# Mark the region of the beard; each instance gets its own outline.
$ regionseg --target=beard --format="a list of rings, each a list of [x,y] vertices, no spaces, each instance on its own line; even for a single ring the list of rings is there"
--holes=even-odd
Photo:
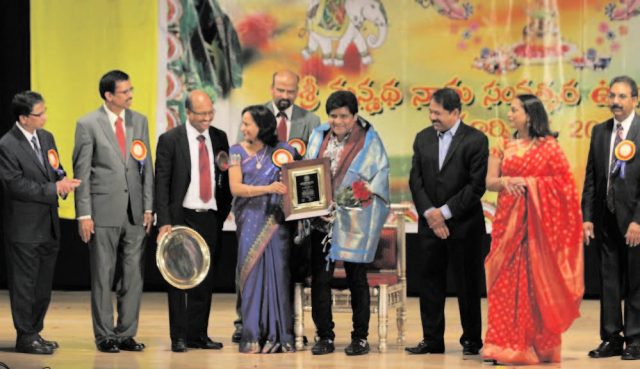
[[[275,104],[279,111],[283,111],[287,109],[292,105],[292,101],[291,101],[287,99],[280,99],[276,100]]]

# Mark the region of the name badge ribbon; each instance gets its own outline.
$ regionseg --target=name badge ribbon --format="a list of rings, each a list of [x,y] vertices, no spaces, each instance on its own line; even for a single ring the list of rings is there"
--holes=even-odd
[[[303,140],[302,140],[298,138],[294,138],[294,139],[289,140],[288,144],[294,148],[302,158],[305,155],[306,151],[306,146]]]
[[[275,165],[281,169],[282,165],[293,161],[294,159],[292,154],[288,151],[284,149],[278,149],[273,152],[272,156],[272,160]]]
[[[635,156],[636,150],[636,146],[632,141],[628,140],[623,140],[615,147],[614,154],[617,159],[614,166],[612,170],[612,175],[619,173],[621,179],[625,179],[625,169],[627,161],[631,160]]]
[[[133,140],[130,151],[131,155],[139,164],[139,172],[141,176],[144,171],[145,164],[147,153],[147,149],[143,141],[139,140]]]
[[[65,171],[60,168],[60,163],[59,156],[56,150],[55,149],[51,149],[47,151],[47,155],[48,161],[50,165],[54,170],[55,171],[58,178],[58,179],[62,179],[66,175]]]

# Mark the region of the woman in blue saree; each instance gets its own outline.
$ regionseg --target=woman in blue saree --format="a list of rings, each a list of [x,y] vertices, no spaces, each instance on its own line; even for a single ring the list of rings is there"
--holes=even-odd
[[[285,185],[280,182],[280,167],[273,161],[274,153],[284,150],[293,156],[296,152],[288,144],[278,142],[276,131],[276,120],[272,112],[262,105],[254,105],[243,109],[241,131],[244,136],[244,140],[230,148],[230,164],[229,172],[231,192],[235,198],[233,208],[237,229],[238,249],[237,282],[241,296],[241,314],[244,326],[239,348],[240,352],[251,353],[294,352],[294,339],[292,329],[292,311],[290,295],[289,257],[290,237],[281,208],[281,197],[287,191]]]

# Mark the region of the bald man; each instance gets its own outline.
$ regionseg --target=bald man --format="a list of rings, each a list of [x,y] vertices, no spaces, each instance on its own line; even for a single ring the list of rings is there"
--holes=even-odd
[[[222,151],[228,155],[229,146],[226,134],[221,130],[211,126],[215,113],[212,101],[204,91],[194,90],[188,96],[185,102],[187,122],[165,133],[159,137],[156,153],[156,185],[155,189],[157,220],[159,231],[158,240],[175,225],[185,225],[197,231],[203,237],[210,249],[212,260],[217,260],[216,250],[220,248],[223,223],[229,213],[231,205],[231,196],[226,168],[221,169],[215,159]],[[189,348],[212,349],[221,349],[223,345],[210,339],[207,331],[212,294],[212,267],[206,277],[197,287],[187,290],[181,290],[168,285],[169,320],[172,352],[185,352]]]
[[[293,139],[301,139],[306,145],[313,130],[320,125],[319,117],[294,103],[298,93],[299,76],[291,70],[285,69],[274,73],[272,77],[271,92],[272,100],[264,104],[268,109],[273,112],[277,120],[277,130],[279,141],[288,142]],[[309,247],[296,247],[291,250],[290,263],[293,283],[301,281],[306,277],[310,258]],[[232,336],[232,341],[238,344],[242,335],[242,319],[240,315],[240,306],[241,302],[239,294],[237,294],[237,318],[234,322],[235,330]],[[237,142],[241,142],[245,138],[239,130]]]

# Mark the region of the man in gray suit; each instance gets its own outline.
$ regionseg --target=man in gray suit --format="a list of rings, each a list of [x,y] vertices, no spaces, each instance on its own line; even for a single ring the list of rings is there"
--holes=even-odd
[[[145,345],[134,340],[137,329],[143,283],[142,260],[146,234],[150,231],[153,221],[153,165],[150,153],[148,126],[146,117],[129,109],[132,99],[133,88],[126,73],[115,70],[107,73],[100,79],[99,90],[105,105],[79,119],[76,127],[73,166],[75,176],[82,181],[75,194],[76,213],[81,240],[89,244],[91,279],[91,290],[93,326],[96,344],[99,351],[115,353],[121,350],[142,351]],[[111,290],[118,258],[120,258],[121,272],[117,286],[117,324],[114,328]]]
[[[277,120],[277,126],[278,140],[286,142],[295,139],[300,139],[307,145],[309,137],[314,129],[320,125],[320,119],[314,114],[294,104],[298,91],[299,76],[290,70],[286,69],[273,73],[271,89],[272,99],[264,105],[273,112]],[[291,255],[292,281],[297,282],[304,278],[309,262],[308,248],[297,247],[292,249]],[[232,341],[238,343],[242,335],[242,320],[240,316],[240,296],[237,292],[237,318],[234,322],[235,330],[232,336]],[[238,142],[242,141],[244,137],[239,130],[238,137]],[[300,156],[305,154],[301,151]]]

